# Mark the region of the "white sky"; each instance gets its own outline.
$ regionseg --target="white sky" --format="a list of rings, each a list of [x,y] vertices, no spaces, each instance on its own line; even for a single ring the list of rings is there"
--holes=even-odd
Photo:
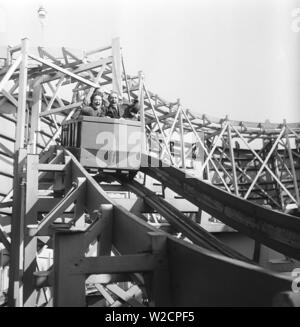
[[[0,0],[0,45],[12,45],[19,44],[21,38],[27,36],[32,45],[42,45],[41,26],[37,16],[38,6],[43,4],[48,11],[44,37],[46,46],[64,46],[89,50],[110,44],[112,37],[120,36],[127,72],[133,75],[140,70],[144,71],[148,88],[162,97],[172,102],[180,98],[183,106],[199,114],[206,114],[221,118],[226,115],[235,120],[262,121],[268,119],[279,123],[284,117],[290,122],[300,122],[300,71],[299,67],[300,51],[300,30],[293,30],[292,25],[296,18],[292,16],[293,10],[300,8],[300,0],[101,0]]]

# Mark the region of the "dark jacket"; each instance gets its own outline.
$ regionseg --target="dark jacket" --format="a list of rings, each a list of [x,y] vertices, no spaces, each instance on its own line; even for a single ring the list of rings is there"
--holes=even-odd
[[[124,104],[124,112],[122,117],[126,119],[137,120],[138,120],[137,116],[137,112],[138,114],[140,107],[139,109],[139,104],[138,100],[134,100],[132,103],[128,104]]]
[[[117,118],[115,119],[121,118],[137,120],[136,115],[139,111],[139,104],[137,100],[135,100],[131,103],[127,103],[119,104],[118,105],[116,108],[111,106],[108,106],[106,110],[106,116],[108,116],[112,118]]]
[[[86,116],[103,117],[107,116],[106,115],[106,109],[102,107],[101,110],[94,109],[93,107],[89,106],[84,106],[81,110],[80,114]]]
[[[122,109],[122,105],[118,105],[116,108],[110,105],[106,108],[106,111],[105,116],[109,116],[108,117],[117,119],[122,117],[123,113]]]

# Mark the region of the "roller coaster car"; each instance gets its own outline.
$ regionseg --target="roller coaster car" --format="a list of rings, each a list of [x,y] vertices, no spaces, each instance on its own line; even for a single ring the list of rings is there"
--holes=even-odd
[[[80,116],[78,119],[70,120],[62,124],[62,145],[73,153],[80,163],[88,170],[92,168],[105,172],[125,172],[134,173],[140,168],[141,160],[141,123],[138,121],[119,119],[104,118],[88,116]]]

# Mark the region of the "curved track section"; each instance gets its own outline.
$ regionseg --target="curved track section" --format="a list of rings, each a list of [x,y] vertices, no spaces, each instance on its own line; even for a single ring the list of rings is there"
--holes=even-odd
[[[194,177],[172,166],[167,167],[160,161],[160,167],[151,167],[150,163],[157,159],[147,157],[145,162],[149,162],[149,166],[141,168],[142,172],[152,177],[161,182],[164,186],[168,187],[183,197],[231,227],[272,248],[288,256],[300,260],[300,219],[297,217],[273,211],[226,192]]]
[[[55,304],[60,306],[73,305],[86,305],[83,285],[86,278],[93,274],[117,274],[122,276],[120,280],[128,280],[128,274],[141,274],[140,285],[151,306],[267,306],[271,305],[275,295],[290,288],[291,280],[278,274],[274,274],[254,265],[220,255],[193,244],[178,239],[151,226],[107,196],[101,186],[88,174],[71,153],[65,151],[66,157],[71,159],[67,174],[69,180],[85,180],[85,189],[81,194],[80,203],[91,213],[105,205],[111,205],[113,209],[108,221],[105,215],[94,221],[85,231],[56,229],[54,248],[54,267],[56,279],[55,294]],[[88,244],[95,238],[99,240],[102,251],[99,256],[92,258],[86,257],[84,253]],[[115,252],[115,256],[109,256],[110,248]],[[65,248],[70,247],[70,254]],[[76,248],[69,246],[73,243]],[[60,280],[64,285],[59,285]]]

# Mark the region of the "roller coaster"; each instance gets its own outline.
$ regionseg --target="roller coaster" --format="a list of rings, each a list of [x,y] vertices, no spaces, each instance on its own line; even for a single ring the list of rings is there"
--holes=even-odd
[[[300,123],[245,122],[194,114],[183,106],[180,101],[170,102],[148,90],[142,71],[133,77],[126,72],[119,38],[114,38],[111,45],[89,51],[65,48],[30,47],[28,39],[23,39],[20,45],[7,47],[0,59],[0,249],[1,305],[14,307],[69,306],[123,307],[246,306],[300,306],[298,272],[300,265],[299,177],[300,173]],[[140,121],[122,120],[84,116],[74,119],[74,114],[99,86],[104,93],[117,92],[121,98],[129,100],[138,99],[140,106]]]

